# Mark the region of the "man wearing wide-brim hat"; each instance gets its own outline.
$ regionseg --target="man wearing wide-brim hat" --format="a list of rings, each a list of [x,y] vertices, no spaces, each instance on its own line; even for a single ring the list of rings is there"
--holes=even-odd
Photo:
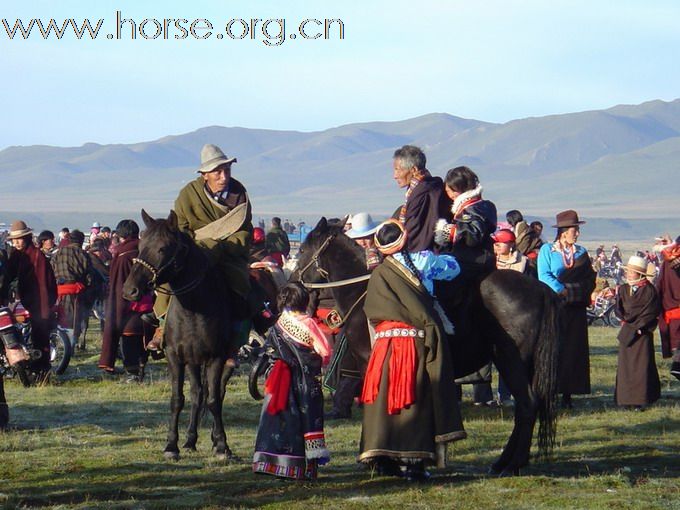
[[[42,352],[42,357],[34,362],[34,368],[42,375],[47,375],[50,368],[49,334],[52,326],[52,308],[56,302],[57,294],[55,277],[51,265],[42,252],[32,242],[33,230],[28,227],[24,221],[18,220],[12,223],[8,237],[14,248],[8,259],[5,275],[0,293],[0,301],[7,303],[11,282],[16,279],[18,296],[24,307],[30,312],[32,323],[32,336],[34,347]]]
[[[616,404],[620,406],[633,406],[639,409],[656,401],[660,396],[660,382],[654,356],[653,332],[657,325],[657,321],[660,310],[660,304],[656,290],[649,280],[654,276],[654,271],[643,257],[633,255],[625,266],[627,282],[618,288],[615,312],[622,322],[618,337],[619,345],[615,393]]]
[[[177,215],[179,228],[192,236],[200,247],[204,249],[212,263],[220,267],[225,276],[228,285],[234,297],[235,309],[231,311],[245,319],[248,314],[246,302],[251,290],[248,269],[248,265],[252,231],[252,211],[245,185],[232,177],[232,165],[237,162],[237,158],[227,156],[217,145],[205,144],[200,153],[201,162],[197,171],[200,175],[181,190],[175,202],[174,209]],[[164,317],[168,304],[168,297],[158,294],[154,311],[158,317]]]

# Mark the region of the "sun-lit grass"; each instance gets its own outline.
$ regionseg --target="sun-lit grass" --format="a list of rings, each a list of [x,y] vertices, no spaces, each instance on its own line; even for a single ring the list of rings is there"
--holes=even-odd
[[[145,385],[132,385],[101,377],[96,367],[99,344],[93,333],[88,352],[79,354],[63,378],[44,387],[24,389],[11,380],[5,385],[11,413],[10,431],[0,435],[0,506],[6,508],[29,507],[80,508],[192,508],[257,507],[280,508],[524,508],[643,509],[680,508],[680,382],[670,380],[667,361],[658,360],[662,381],[663,399],[643,413],[615,408],[612,398],[616,361],[615,329],[591,328],[592,395],[576,399],[576,409],[561,414],[558,426],[558,445],[551,462],[535,462],[518,477],[500,479],[486,475],[487,466],[497,457],[512,426],[512,410],[475,408],[467,395],[462,409],[470,438],[449,448],[449,468],[435,472],[431,483],[412,485],[399,480],[373,476],[355,463],[361,423],[358,409],[353,420],[329,423],[326,430],[333,458],[316,483],[293,483],[251,474],[250,463],[260,406],[248,396],[245,377],[239,375],[229,385],[224,414],[231,449],[244,460],[230,463],[217,461],[211,453],[207,421],[201,428],[197,453],[184,454],[179,462],[167,462],[162,457],[169,404],[169,388],[164,363],[153,362]]]

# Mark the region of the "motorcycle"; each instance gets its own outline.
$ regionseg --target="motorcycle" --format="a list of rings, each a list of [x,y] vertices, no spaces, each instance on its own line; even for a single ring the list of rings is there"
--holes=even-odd
[[[620,327],[621,321],[616,315],[615,311],[616,297],[616,291],[610,288],[607,288],[600,292],[590,306],[586,308],[587,324],[592,325],[599,323],[605,326],[614,327]]]
[[[0,335],[2,339],[0,343],[0,376],[17,377],[24,386],[29,386],[37,380],[40,374],[31,368],[31,362],[41,358],[41,352],[34,348],[32,337],[32,327],[30,313],[18,301],[12,309],[7,307],[0,308]],[[50,331],[49,340],[51,370],[58,375],[62,375],[68,366],[73,352],[70,338],[64,328],[58,326]],[[24,350],[26,360],[11,366],[7,356],[6,349],[12,347]]]

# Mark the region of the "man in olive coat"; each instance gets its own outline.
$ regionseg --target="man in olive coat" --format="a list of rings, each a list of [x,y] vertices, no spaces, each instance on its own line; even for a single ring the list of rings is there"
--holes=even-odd
[[[247,319],[251,313],[248,303],[251,287],[248,268],[250,247],[252,238],[252,212],[245,185],[231,177],[232,164],[238,162],[235,157],[229,158],[216,145],[206,144],[201,151],[201,165],[198,170],[199,176],[183,188],[175,202],[174,209],[177,215],[179,228],[193,237],[199,247],[204,250],[212,264],[221,268],[232,295],[232,311],[238,319]],[[169,296],[158,292],[154,306],[155,315],[160,318],[164,317],[169,305]],[[146,348],[154,350],[160,347],[161,335],[157,334]]]

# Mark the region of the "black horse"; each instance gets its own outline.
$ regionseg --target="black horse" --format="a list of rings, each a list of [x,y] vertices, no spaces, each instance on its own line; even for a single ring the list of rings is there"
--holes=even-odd
[[[559,347],[558,300],[555,294],[543,283],[514,271],[495,271],[481,281],[478,288],[471,289],[470,321],[476,334],[466,342],[453,340],[451,349],[457,378],[473,373],[492,360],[514,396],[516,404],[513,431],[499,459],[491,466],[491,472],[499,474],[518,474],[520,468],[528,464],[533,432],[537,416],[539,420],[538,445],[540,454],[546,457],[554,444],[556,425],[557,362]],[[300,248],[296,278],[308,283],[326,280],[332,282],[367,274],[363,250],[343,234],[341,227],[332,227],[322,218]],[[346,297],[351,293],[365,291],[367,283],[332,289],[339,303],[352,302]],[[367,336],[348,336],[351,348],[368,359],[371,346],[363,341]]]
[[[124,285],[124,298],[135,301],[152,288],[172,294],[164,330],[164,347],[171,377],[172,390],[170,423],[164,454],[168,459],[179,460],[178,437],[178,419],[185,402],[183,387],[186,369],[190,380],[191,392],[191,411],[187,440],[183,448],[196,450],[197,430],[202,402],[206,405],[213,417],[212,440],[215,454],[229,459],[233,456],[228,446],[222,418],[222,405],[221,380],[232,340],[232,323],[229,307],[229,295],[224,276],[215,273],[220,269],[210,267],[205,255],[188,235],[177,228],[177,217],[173,210],[166,220],[153,219],[142,209],[142,218],[147,228],[139,244],[140,253]]]

